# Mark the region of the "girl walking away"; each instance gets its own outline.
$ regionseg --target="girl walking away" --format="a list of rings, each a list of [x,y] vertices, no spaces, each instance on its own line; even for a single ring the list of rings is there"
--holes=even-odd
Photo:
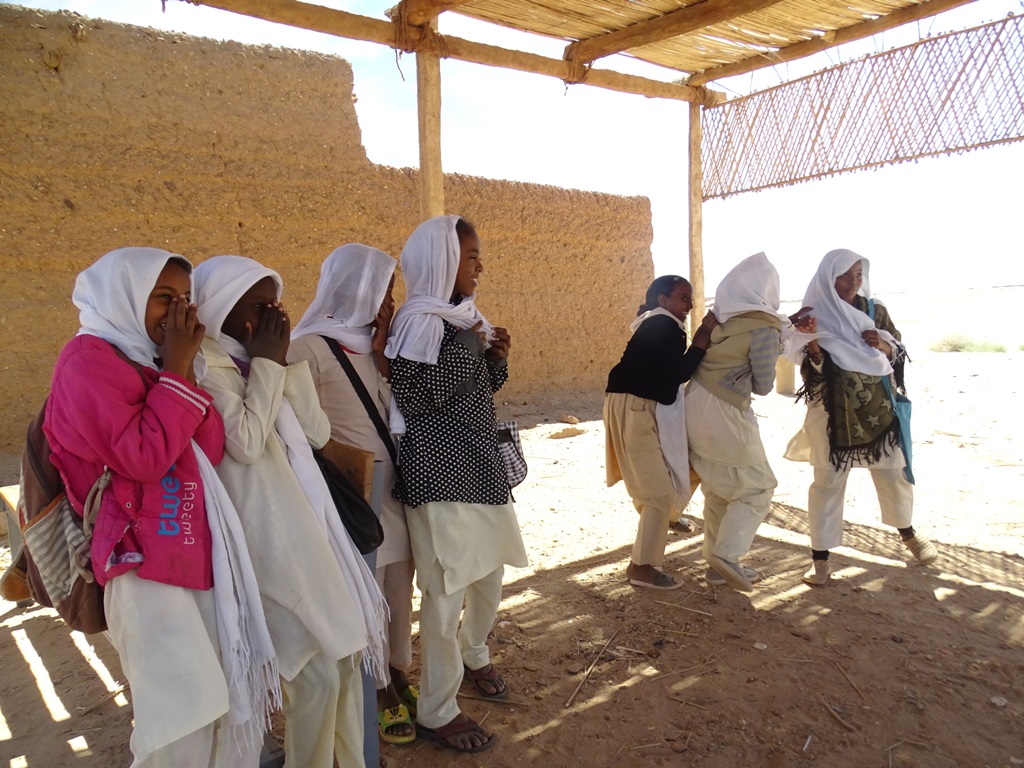
[[[813,564],[803,577],[809,585],[827,585],[832,574],[828,551],[842,543],[842,522],[847,476],[852,467],[868,467],[875,485],[883,523],[894,526],[915,560],[922,564],[932,563],[938,556],[937,548],[926,538],[916,533],[912,524],[913,487],[904,474],[907,463],[900,446],[900,425],[895,415],[892,391],[886,380],[893,376],[897,388],[903,392],[906,350],[885,306],[871,299],[868,260],[848,249],[827,252],[808,288],[804,303],[814,306],[814,322],[807,330],[811,335],[798,335],[788,344],[789,356],[800,364],[804,385],[800,393],[808,405],[804,428],[787,450],[787,458],[810,460],[815,472],[807,500]]]
[[[404,505],[390,494],[397,475],[392,457],[397,450],[387,424],[391,400],[390,362],[384,354],[394,308],[392,293],[396,261],[386,253],[364,245],[348,244],[333,251],[323,263],[315,298],[293,332],[287,359],[308,363],[321,406],[329,418],[332,439],[372,451],[384,467],[384,496],[381,514],[384,542],[376,552],[376,578],[390,609],[385,648],[387,685],[378,691],[378,721],[381,740],[390,744],[407,744],[416,739],[409,708],[415,713],[417,690],[406,675],[412,664],[412,618],[413,564]]]
[[[727,274],[715,292],[714,313],[720,324],[711,332],[711,344],[688,387],[686,399],[686,420],[691,462],[700,479],[705,499],[703,555],[710,568],[705,579],[712,584],[726,584],[740,591],[751,591],[760,574],[741,565],[762,520],[766,517],[777,481],[765,454],[751,400],[752,394],[765,395],[773,390],[781,327],[788,319],[779,315],[779,277],[776,269],[762,252],[740,262]]]
[[[689,477],[681,384],[688,381],[702,359],[717,321],[710,311],[702,321],[688,349],[684,322],[692,307],[692,285],[679,275],[667,275],[655,279],[647,290],[645,303],[640,306],[637,319],[629,326],[633,332],[619,363],[610,371],[603,410],[606,438],[606,475],[608,487],[622,479],[640,517],[630,563],[625,574],[633,586],[676,590],[683,582],[659,569],[664,558],[670,516],[687,502],[690,494]]]
[[[359,669],[361,652],[366,669],[383,677],[381,644],[386,608],[375,581],[344,528],[310,449],[324,445],[331,434],[306,363],[287,364],[290,324],[280,299],[282,283],[278,274],[254,261],[238,256],[216,256],[202,263],[194,272],[200,317],[208,328],[202,347],[206,371],[201,380],[224,419],[226,457],[217,469],[240,514],[255,568],[268,625],[279,660],[286,722],[285,749],[287,764],[307,768],[331,768],[336,757],[340,766],[363,766],[362,684]]]
[[[130,742],[134,768],[175,768],[179,766],[257,766],[268,710],[280,699],[274,655],[238,518],[212,468],[223,455],[224,431],[210,394],[196,384],[192,369],[205,330],[191,301],[191,264],[183,257],[155,248],[123,248],[106,254],[77,277],[73,297],[82,324],[77,336],[64,347],[57,362],[43,427],[73,507],[81,514],[96,480],[109,472],[109,482],[102,494],[91,546],[93,572],[104,589],[104,604],[110,637],[132,689],[134,727]]]
[[[507,380],[508,332],[487,322],[472,299],[483,268],[480,256],[480,240],[471,224],[457,216],[439,216],[426,221],[412,233],[401,254],[401,265],[408,298],[395,317],[385,355],[391,360],[393,396],[392,427],[400,436],[400,473],[393,494],[404,503],[421,594],[420,635],[422,646],[421,685],[416,728],[422,737],[461,752],[478,752],[493,746],[497,736],[460,712],[456,696],[465,671],[480,697],[504,700],[510,689],[491,661],[486,641],[495,620],[501,595],[504,564],[525,568],[527,560],[507,481],[498,454],[493,395]]]

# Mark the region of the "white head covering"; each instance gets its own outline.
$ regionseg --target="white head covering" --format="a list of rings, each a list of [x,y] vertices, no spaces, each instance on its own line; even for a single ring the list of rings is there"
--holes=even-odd
[[[283,293],[283,283],[279,274],[249,258],[231,255],[210,257],[194,269],[194,301],[198,306],[198,318],[206,327],[206,336],[218,342],[227,354],[239,360],[248,362],[249,358],[242,344],[224,333],[222,329],[227,317],[242,296],[257,283],[268,276],[276,283],[278,300]]]
[[[401,254],[401,264],[407,297],[394,319],[385,353],[391,359],[400,356],[412,361],[436,364],[443,335],[443,319],[461,329],[469,328],[483,320],[482,330],[489,334],[491,326],[477,308],[472,297],[466,297],[458,306],[450,303],[461,256],[461,249],[455,224],[462,218],[454,214],[432,218],[418,226],[408,240]]]
[[[789,318],[778,312],[780,304],[780,280],[777,270],[764,253],[760,252],[741,261],[723,278],[714,295],[714,315],[720,323],[724,323],[731,318],[747,312],[761,312],[778,316],[785,326],[789,324]]]
[[[158,353],[156,344],[150,339],[145,324],[145,319],[148,300],[164,267],[171,260],[179,261],[187,271],[191,273],[191,264],[185,257],[160,249],[144,247],[129,247],[110,251],[77,276],[72,298],[73,302],[80,310],[80,334],[97,336],[112,344],[134,362],[155,369]]]
[[[371,352],[373,330],[371,326],[383,301],[397,264],[396,260],[380,250],[362,244],[347,244],[336,249],[323,261],[316,296],[291,335],[293,339],[306,335],[325,335],[336,340],[348,349],[358,353]]]
[[[835,280],[847,271],[858,261],[862,262],[863,280],[859,293],[870,300],[869,275],[869,260],[846,248],[828,252],[823,259],[805,294],[803,305],[812,307],[817,321],[817,336],[820,346],[828,351],[838,366],[846,370],[876,376],[889,375],[892,371],[891,364],[882,352],[869,346],[861,336],[863,331],[876,329],[869,316],[841,299],[835,288]],[[888,341],[890,337],[886,333],[883,337]],[[802,339],[812,338],[801,334]]]

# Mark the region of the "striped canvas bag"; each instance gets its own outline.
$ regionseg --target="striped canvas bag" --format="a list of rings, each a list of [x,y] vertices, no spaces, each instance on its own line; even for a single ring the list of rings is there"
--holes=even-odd
[[[40,604],[54,607],[70,628],[87,633],[103,632],[106,628],[103,600],[103,588],[96,582],[91,565],[91,547],[92,533],[103,492],[111,480],[108,469],[97,480],[88,494],[82,516],[75,511],[67,497],[58,473],[49,460],[50,451],[42,426],[44,407],[29,428],[22,464],[22,496],[19,505],[20,524],[24,541],[23,549],[29,586],[32,595]]]

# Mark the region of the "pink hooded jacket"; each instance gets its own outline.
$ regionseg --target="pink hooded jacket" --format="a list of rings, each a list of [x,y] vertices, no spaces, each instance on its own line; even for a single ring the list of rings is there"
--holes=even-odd
[[[92,539],[92,564],[99,584],[136,567],[141,578],[192,589],[209,589],[212,585],[211,542],[198,466],[191,444],[193,438],[214,465],[223,457],[225,429],[208,393],[176,374],[134,367],[122,359],[109,343],[93,335],[78,335],[65,346],[56,363],[50,397],[47,402],[44,429],[52,450],[51,460],[60,472],[73,507],[80,513],[90,489],[107,465],[113,478],[103,497]]]

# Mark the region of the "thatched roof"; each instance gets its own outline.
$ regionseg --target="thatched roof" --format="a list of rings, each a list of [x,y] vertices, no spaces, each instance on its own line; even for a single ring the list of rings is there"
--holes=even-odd
[[[944,11],[964,2],[920,2],[916,0],[684,0],[552,0],[545,2],[524,2],[520,0],[472,0],[461,3],[443,3],[453,12],[528,32],[575,42],[584,63],[610,53],[619,52],[687,74],[703,73],[702,82],[719,78],[718,69],[743,62],[752,69],[788,59],[785,52],[800,44],[819,43],[823,49],[842,30],[846,39],[867,36],[883,29]],[[725,69],[721,74],[736,74]],[[426,2],[420,5],[442,5]]]
[[[559,77],[569,83],[580,82],[621,91],[712,104],[722,100],[723,96],[698,87],[711,81],[802,57],[967,4],[973,0],[701,0],[403,0],[389,12],[390,22],[295,0],[185,0],[280,23],[385,44],[404,51],[426,51],[441,56]],[[441,14],[460,14],[516,30],[566,41],[563,58],[551,58],[436,34],[431,27]],[[599,60],[620,52],[679,72],[679,82],[672,84],[615,71]]]

